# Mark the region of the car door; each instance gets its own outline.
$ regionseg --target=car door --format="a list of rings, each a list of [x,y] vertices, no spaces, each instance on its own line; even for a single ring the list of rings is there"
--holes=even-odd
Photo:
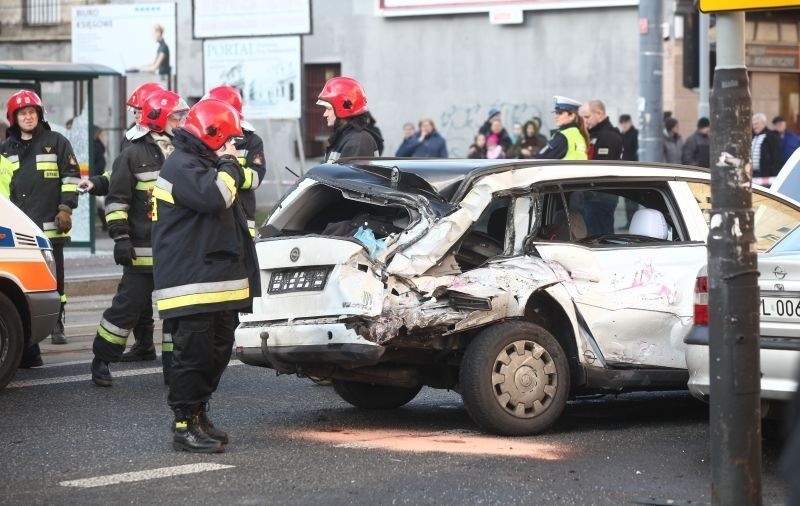
[[[675,202],[666,183],[646,184],[641,182],[640,186],[594,186],[584,189],[564,187],[561,191],[543,193],[539,212],[527,244],[528,250],[564,268],[570,277],[564,284],[572,295],[576,307],[607,365],[685,368],[683,337],[692,324],[694,282],[697,274],[706,261],[706,246],[702,241],[689,241]],[[647,215],[658,218],[649,228],[642,229],[639,217]],[[559,230],[558,223],[566,217],[568,233]]]

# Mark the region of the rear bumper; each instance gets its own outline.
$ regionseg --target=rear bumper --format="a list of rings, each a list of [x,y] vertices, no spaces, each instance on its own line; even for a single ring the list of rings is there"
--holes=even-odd
[[[341,323],[323,323],[325,324],[290,325],[240,326],[236,332],[236,357],[246,364],[270,367],[281,369],[287,365],[302,364],[336,365],[346,367],[359,367],[375,365],[379,362],[385,351],[384,347],[363,338]]]
[[[58,291],[51,291],[49,292],[34,292],[25,294],[31,317],[29,342],[32,344],[38,343],[45,339],[51,332],[59,317],[61,301]]]
[[[796,339],[762,336],[760,342],[761,394],[762,399],[786,401],[791,400],[798,386],[797,375],[800,365],[800,340]],[[708,328],[695,326],[685,340],[687,345],[686,352],[686,360],[689,371],[689,378],[688,387],[693,396],[707,402],[710,394],[710,369],[708,339]]]

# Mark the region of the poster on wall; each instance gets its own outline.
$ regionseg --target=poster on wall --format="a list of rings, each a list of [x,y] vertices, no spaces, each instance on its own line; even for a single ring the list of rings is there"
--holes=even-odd
[[[225,84],[238,88],[244,100],[243,115],[248,119],[295,119],[301,117],[301,90],[300,86],[301,66],[301,45],[299,36],[282,37],[240,38],[206,40],[203,45],[204,90],[220,85]]]
[[[176,66],[176,3],[155,3],[153,4],[111,4],[78,6],[72,7],[72,62],[103,64],[123,73],[150,73],[160,75],[174,74]],[[159,56],[162,52],[165,56],[159,66]]]
[[[194,38],[239,37],[252,36],[289,35],[311,34],[311,17],[310,0],[241,0],[222,4],[217,0],[193,0],[193,30]]]

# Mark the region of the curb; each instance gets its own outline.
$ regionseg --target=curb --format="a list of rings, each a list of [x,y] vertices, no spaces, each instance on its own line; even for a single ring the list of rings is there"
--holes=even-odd
[[[70,296],[112,295],[116,292],[121,276],[108,276],[92,278],[65,279],[65,292]]]

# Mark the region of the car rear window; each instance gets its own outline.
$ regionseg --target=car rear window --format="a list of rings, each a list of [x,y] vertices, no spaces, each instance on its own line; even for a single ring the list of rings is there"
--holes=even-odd
[[[793,229],[800,220],[800,211],[787,203],[777,199],[772,195],[753,189],[752,202],[754,217],[754,224],[757,250],[766,251]],[[688,182],[689,187],[693,193],[702,211],[707,224],[710,224],[711,212],[711,184],[706,182]]]

